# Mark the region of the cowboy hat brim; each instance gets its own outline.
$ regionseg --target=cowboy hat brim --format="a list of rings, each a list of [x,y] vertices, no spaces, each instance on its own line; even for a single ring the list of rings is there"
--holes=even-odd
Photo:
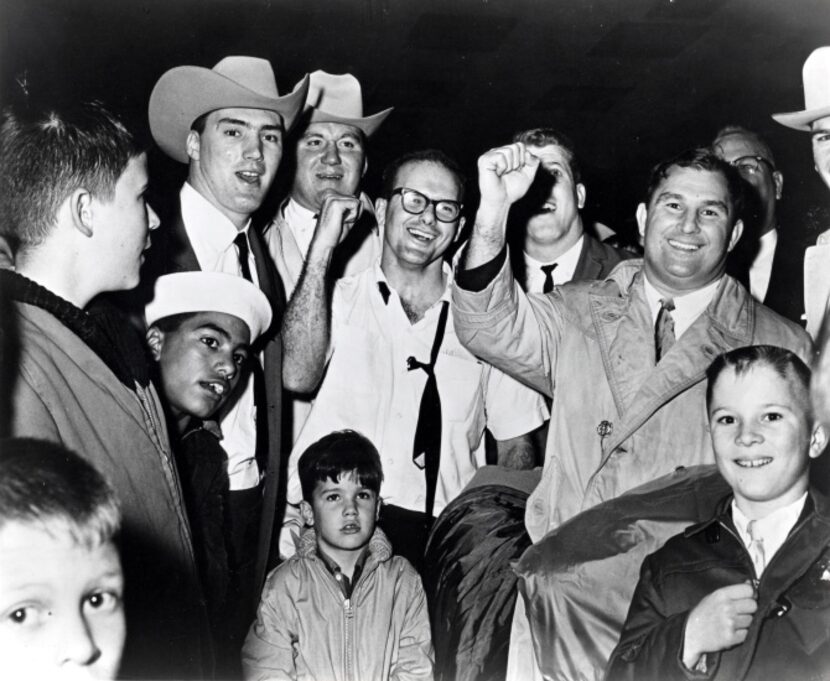
[[[319,122],[331,122],[344,124],[353,126],[361,130],[366,137],[370,137],[378,128],[393,110],[393,106],[374,115],[360,118],[350,118],[328,113],[314,108],[310,108],[310,114],[308,118],[308,123]]]
[[[304,105],[310,77],[305,76],[300,86],[284,97],[270,97],[253,91],[210,69],[196,66],[182,66],[171,69],[160,78],[150,96],[148,116],[151,132],[159,147],[172,158],[183,163],[188,163],[189,159],[186,149],[186,140],[194,120],[206,113],[225,108],[247,108],[271,110],[281,115],[286,132],[290,129]]]
[[[797,130],[810,132],[811,128],[811,124],[816,120],[830,115],[830,105],[822,107],[808,110],[793,112],[775,114],[771,115],[774,120],[787,127]]]

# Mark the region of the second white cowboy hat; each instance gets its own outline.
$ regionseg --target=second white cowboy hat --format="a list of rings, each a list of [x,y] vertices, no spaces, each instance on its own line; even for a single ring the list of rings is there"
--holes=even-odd
[[[830,47],[822,47],[813,51],[804,63],[803,70],[803,84],[805,100],[805,110],[787,113],[773,114],[772,118],[783,125],[798,130],[809,131],[811,123],[820,118],[830,116]]]
[[[182,313],[218,312],[232,315],[242,320],[249,328],[252,343],[270,326],[272,319],[272,308],[265,294],[253,284],[242,277],[219,272],[189,271],[159,276],[154,288],[154,297],[144,310],[148,327],[160,319]]]
[[[392,111],[391,107],[373,115],[364,117],[361,85],[357,78],[350,74],[336,75],[319,70],[310,74],[308,92],[305,101],[305,109],[309,114],[308,122],[333,122],[351,125],[361,130],[368,137],[372,135]],[[295,93],[302,85],[302,81],[295,86]]]
[[[230,56],[224,58],[211,69],[198,66],[178,66],[164,73],[154,87],[149,100],[149,123],[153,137],[162,150],[177,161],[187,164],[186,140],[194,120],[206,113],[225,108],[247,108],[273,110],[281,116],[286,130],[290,129],[305,102],[309,79],[307,74],[289,94],[280,98],[271,64],[265,59],[243,56]]]

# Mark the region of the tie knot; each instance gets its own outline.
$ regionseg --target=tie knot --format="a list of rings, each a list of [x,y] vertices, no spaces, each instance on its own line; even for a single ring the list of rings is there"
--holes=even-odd
[[[549,264],[540,266],[541,271],[546,275],[548,275],[557,267],[557,263],[551,263],[553,264]]]
[[[675,305],[673,299],[669,298],[660,299],[660,303],[661,309],[665,309],[666,311],[671,312],[675,310]]]
[[[761,534],[755,520],[749,520],[747,524],[747,533],[752,541],[762,541]]]
[[[552,275],[552,271],[557,267],[557,263],[551,263],[553,264],[541,265],[540,268],[544,275],[543,289],[543,293],[548,293],[552,291],[554,286],[554,283]]]

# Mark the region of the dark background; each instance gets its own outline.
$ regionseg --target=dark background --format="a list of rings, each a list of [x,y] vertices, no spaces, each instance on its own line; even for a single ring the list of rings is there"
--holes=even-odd
[[[784,226],[801,231],[808,240],[830,225],[826,210],[829,196],[813,170],[808,135],[784,128],[770,120],[770,113],[804,108],[800,69],[806,56],[817,46],[830,44],[830,0],[305,0],[0,0],[0,99],[11,95],[15,79],[25,73],[32,87],[58,94],[104,97],[145,124],[147,100],[154,83],[165,70],[184,63],[211,67],[225,55],[244,54],[268,58],[274,66],[281,94],[290,90],[303,73],[321,68],[333,73],[352,72],[363,83],[366,114],[394,105],[396,110],[372,140],[368,184],[371,194],[383,164],[403,150],[436,145],[457,157],[472,175],[478,154],[508,140],[515,130],[542,125],[559,126],[575,140],[587,171],[588,203],[592,216],[628,234],[633,231],[633,212],[652,164],[690,146],[709,142],[720,125],[738,122],[767,136],[785,176]],[[157,153],[150,157],[155,178],[182,178],[184,168]]]

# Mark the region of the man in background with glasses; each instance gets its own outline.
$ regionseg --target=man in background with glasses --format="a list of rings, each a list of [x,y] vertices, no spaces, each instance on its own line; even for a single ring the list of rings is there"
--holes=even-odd
[[[801,276],[805,246],[798,243],[792,231],[781,228],[777,214],[777,203],[782,198],[783,176],[776,168],[772,151],[766,142],[756,133],[739,126],[726,126],[718,132],[712,144],[713,152],[736,168],[750,190],[746,192],[747,206],[744,219],[745,228],[740,240],[729,256],[727,271],[749,289],[754,298],[792,321],[799,322],[803,312],[803,281]]]
[[[331,194],[324,201],[303,274],[288,309],[283,326],[285,387],[302,393],[320,389],[289,460],[288,507],[280,545],[285,556],[293,553],[292,534],[298,534],[302,524],[295,507],[302,498],[296,466],[298,457],[310,443],[335,430],[350,428],[363,433],[379,448],[385,477],[381,492],[385,504],[379,520],[395,551],[420,568],[430,524],[484,464],[484,431],[487,426],[497,440],[500,464],[517,466],[532,465],[535,457],[527,434],[542,424],[548,414],[541,396],[474,357],[459,344],[448,308],[452,270],[443,259],[463,228],[464,180],[456,163],[440,151],[423,151],[402,156],[389,166],[383,176],[383,196],[376,201],[376,217],[384,238],[380,260],[365,272],[337,281],[332,296],[328,274],[333,250],[358,217],[360,201],[357,197]]]

